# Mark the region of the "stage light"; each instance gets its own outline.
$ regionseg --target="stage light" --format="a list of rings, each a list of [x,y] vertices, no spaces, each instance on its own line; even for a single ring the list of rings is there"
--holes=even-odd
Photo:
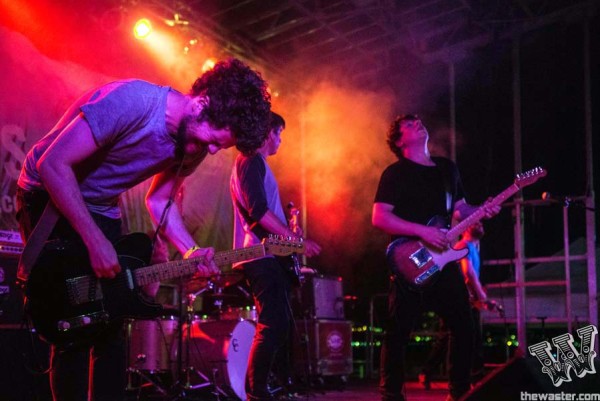
[[[204,63],[202,67],[202,72],[205,72],[212,69],[215,65],[216,63],[214,59],[208,58]]]
[[[194,38],[194,39],[189,40],[187,45],[183,47],[184,53],[184,54],[188,54],[193,46],[197,45],[199,43],[198,39]]]
[[[137,39],[144,39],[148,37],[152,31],[152,26],[150,20],[146,19],[147,18],[143,18],[139,20],[135,23],[134,30],[134,34]]]
[[[189,25],[189,21],[185,20],[182,19],[181,14],[175,13],[173,19],[166,19],[164,20],[165,24],[171,27],[178,25],[186,26]]]

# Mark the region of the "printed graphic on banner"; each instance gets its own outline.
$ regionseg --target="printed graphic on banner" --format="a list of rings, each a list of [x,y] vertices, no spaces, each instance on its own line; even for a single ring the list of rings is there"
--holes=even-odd
[[[537,358],[542,366],[542,372],[547,374],[556,388],[564,382],[572,382],[571,373],[574,372],[577,377],[582,378],[587,374],[596,374],[594,360],[596,353],[594,350],[595,342],[598,331],[597,326],[590,325],[579,329],[578,328],[577,333],[580,339],[580,348],[578,351],[574,345],[574,337],[568,333],[552,338],[552,342],[556,347],[556,358],[552,353],[552,347],[548,341],[544,341],[528,347],[529,353]]]
[[[15,217],[16,209],[16,184],[21,168],[21,164],[25,157],[25,153],[24,149],[26,136],[23,128],[14,124],[0,125],[0,158],[1,162],[0,179],[0,210],[1,214],[0,221],[0,228],[5,229],[16,229],[17,225]]]

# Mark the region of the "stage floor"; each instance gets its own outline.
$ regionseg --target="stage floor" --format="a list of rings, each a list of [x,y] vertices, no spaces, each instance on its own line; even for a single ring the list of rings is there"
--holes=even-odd
[[[374,380],[355,380],[346,384],[342,387],[335,388],[330,386],[322,389],[313,388],[306,393],[296,395],[295,401],[380,401],[377,382]],[[406,397],[408,401],[444,401],[448,393],[447,382],[431,382],[431,389],[425,390],[418,382],[408,382],[406,388]],[[185,396],[176,399],[182,401],[234,401],[234,398],[218,398],[207,391],[188,392]],[[127,401],[168,401],[173,400],[173,396],[161,396],[157,394],[137,394],[130,393]],[[286,398],[275,398],[277,399],[286,400]]]
[[[323,392],[316,391],[311,394],[305,396],[301,396],[300,400],[323,401],[380,401],[377,382],[375,381],[363,381],[349,382],[343,390],[335,390],[329,389]],[[430,390],[425,390],[418,382],[408,382],[406,388],[406,397],[408,401],[444,401],[448,393],[447,382],[432,382]]]

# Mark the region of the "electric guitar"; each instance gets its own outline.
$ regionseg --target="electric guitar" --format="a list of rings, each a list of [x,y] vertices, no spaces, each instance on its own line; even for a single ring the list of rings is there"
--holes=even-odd
[[[468,248],[455,249],[451,247],[447,249],[441,250],[427,245],[413,237],[400,237],[389,244],[386,253],[391,272],[394,276],[403,280],[415,289],[423,288],[432,283],[444,266],[449,263],[460,259],[468,254]],[[496,206],[501,204],[522,188],[532,184],[548,173],[542,167],[537,167],[524,173],[517,175],[512,185],[507,188],[491,200],[491,205]],[[486,213],[483,206],[446,232],[446,236],[450,243],[455,243],[458,238],[468,227],[482,219]],[[428,222],[428,226],[443,228],[448,228],[447,219],[435,216]]]
[[[152,318],[161,315],[162,306],[147,299],[141,292],[141,286],[169,279],[194,275],[202,258],[179,260],[148,266],[151,253],[151,242],[147,234],[135,233],[122,237],[115,245],[122,271],[113,279],[98,279],[93,273],[86,248],[81,245],[46,246],[32,270],[26,285],[27,312],[38,334],[49,343],[65,346],[88,343],[103,332],[111,323],[120,324],[120,319],[127,317]],[[296,240],[285,240],[279,237],[264,238],[263,244],[215,253],[214,260],[216,265],[221,266],[271,254],[281,256],[304,252],[303,242]]]

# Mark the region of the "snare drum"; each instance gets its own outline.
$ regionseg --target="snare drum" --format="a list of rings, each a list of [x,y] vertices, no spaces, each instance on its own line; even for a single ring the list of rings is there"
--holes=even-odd
[[[195,322],[191,331],[191,339],[184,338],[184,342],[188,347],[189,361],[184,361],[185,366],[190,366],[203,373],[210,379],[214,379],[217,385],[230,388],[233,393],[241,400],[246,400],[245,379],[249,354],[255,331],[255,323],[245,320],[221,320],[213,321]]]
[[[257,314],[256,306],[234,307],[229,306],[225,309],[221,311],[221,320],[249,320],[255,322],[257,322],[258,317]]]
[[[128,355],[129,367],[145,371],[157,372],[162,371],[171,371],[173,362],[171,356],[173,353],[173,349],[177,348],[178,338],[177,332],[178,328],[178,318],[171,316],[147,320],[132,319],[127,322],[128,346]]]

